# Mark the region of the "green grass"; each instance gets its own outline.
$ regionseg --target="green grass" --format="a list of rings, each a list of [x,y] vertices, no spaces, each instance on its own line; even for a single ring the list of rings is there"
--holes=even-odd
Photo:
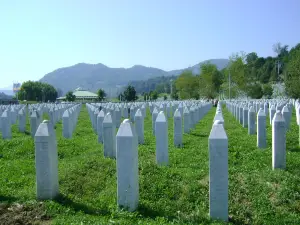
[[[20,104],[35,104],[38,102],[36,101],[19,101]]]
[[[27,222],[63,224],[222,224],[217,221],[211,221],[208,216],[209,205],[208,200],[208,187],[209,183],[208,170],[208,138],[215,112],[215,107],[205,116],[191,133],[184,135],[184,147],[181,149],[173,147],[173,121],[169,119],[169,155],[170,165],[166,167],[158,167],[155,162],[155,139],[152,134],[149,111],[145,121],[145,144],[139,146],[139,174],[140,194],[139,209],[133,213],[118,210],[116,204],[116,164],[115,160],[104,158],[102,145],[97,143],[97,136],[93,132],[86,108],[83,106],[72,140],[67,140],[62,137],[62,126],[61,122],[56,125],[56,130],[58,143],[60,195],[56,200],[40,202],[35,200],[35,181],[34,144],[29,133],[21,134],[17,132],[17,126],[13,124],[13,139],[9,141],[3,141],[0,135],[0,222],[7,220],[13,224],[20,219]],[[298,132],[294,114],[291,129],[287,136],[287,171],[278,170],[272,172],[271,141],[271,129],[268,124],[268,148],[264,150],[256,149],[256,136],[249,136],[246,129],[241,126],[228,111],[224,109],[225,127],[229,140],[229,208],[230,222],[234,224],[300,224],[300,218],[300,154]],[[27,120],[27,131],[31,128]]]

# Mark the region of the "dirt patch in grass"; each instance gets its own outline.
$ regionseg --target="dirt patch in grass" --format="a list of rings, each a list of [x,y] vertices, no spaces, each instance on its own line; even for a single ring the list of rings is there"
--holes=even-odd
[[[31,205],[29,206],[16,203],[11,205],[10,204],[0,203],[0,224],[3,225],[25,225],[33,224],[31,225],[46,224],[50,224],[50,218],[46,215],[46,211],[42,203],[39,203],[35,205]]]

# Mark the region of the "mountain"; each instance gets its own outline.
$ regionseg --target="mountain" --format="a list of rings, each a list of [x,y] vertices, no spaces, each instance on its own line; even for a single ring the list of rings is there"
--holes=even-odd
[[[11,86],[6,87],[0,88],[0,92],[6,94],[4,95],[13,96],[15,95],[13,91],[13,87]]]
[[[191,67],[185,68],[186,69],[175,70],[169,71],[169,74],[172,75],[176,75],[176,76],[181,74],[184,70],[190,70],[194,73],[192,74],[199,74],[201,69],[201,65],[207,63],[215,64],[217,66],[218,70],[222,70],[224,68],[228,66],[229,60],[227,59],[211,59],[199,63]]]
[[[13,96],[12,95],[8,95],[6,94],[2,91],[0,91],[0,100],[8,99],[12,99]]]
[[[60,89],[65,93],[70,90],[73,90],[79,87],[93,91],[95,91],[102,87],[108,95],[115,95],[119,91],[121,87],[126,86],[129,82],[134,81],[145,80],[156,77],[177,75],[181,73],[184,69],[191,69],[195,72],[199,72],[201,64],[209,61],[215,64],[220,69],[224,68],[229,61],[226,59],[213,59],[202,62],[191,67],[179,70],[167,71],[160,69],[151,67],[147,67],[140,65],[136,65],[130,68],[111,68],[104,65],[100,63],[98,64],[91,64],[81,63],[68,67],[58,69],[52,72],[45,75],[40,81],[51,84],[56,88]]]

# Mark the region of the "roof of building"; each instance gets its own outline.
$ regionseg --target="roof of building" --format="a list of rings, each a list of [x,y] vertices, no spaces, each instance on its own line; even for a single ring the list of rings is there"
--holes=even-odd
[[[74,91],[73,94],[77,97],[97,97],[97,93],[96,95],[95,93],[84,90],[76,90],[78,91]]]
[[[75,89],[73,93],[76,97],[76,98],[81,99],[85,98],[86,99],[97,98],[98,96],[97,94],[83,89],[79,87],[80,88]],[[63,96],[65,97],[56,98],[59,99],[64,99],[67,97]]]

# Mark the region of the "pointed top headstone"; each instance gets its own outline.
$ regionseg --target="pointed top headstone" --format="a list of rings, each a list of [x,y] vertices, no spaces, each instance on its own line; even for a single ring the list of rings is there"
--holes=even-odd
[[[140,109],[138,109],[135,114],[135,117],[142,117],[142,113]]]
[[[258,116],[266,116],[266,115],[263,109],[261,107],[258,112]]]
[[[111,114],[109,111],[105,116],[103,122],[104,123],[112,123],[112,119]]]
[[[227,137],[224,127],[222,123],[223,122],[219,120],[215,120],[215,121],[212,127],[209,137],[209,139],[227,139]]]
[[[279,110],[277,111],[276,112],[273,118],[273,121],[277,122],[282,121],[284,122],[284,118],[281,112]]]
[[[176,111],[174,113],[174,117],[181,117],[181,115],[180,110],[176,109]]]
[[[158,115],[157,114],[156,122],[166,122],[166,118],[163,111],[160,111]]]
[[[132,136],[132,138],[135,134],[133,125],[130,121],[129,119],[126,119],[121,123],[116,136],[121,137],[119,136],[127,137]]]

